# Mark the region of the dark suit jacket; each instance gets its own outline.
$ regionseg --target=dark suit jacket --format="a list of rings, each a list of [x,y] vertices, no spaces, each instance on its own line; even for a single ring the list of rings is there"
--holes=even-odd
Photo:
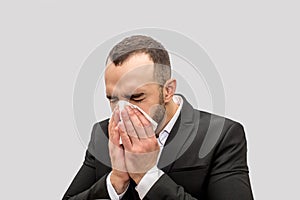
[[[165,173],[152,187],[146,195],[144,199],[155,200],[164,199],[177,200],[197,199],[206,200],[249,200],[253,199],[248,173],[247,160],[247,151],[245,135],[242,125],[229,119],[193,109],[183,96],[184,102],[181,112],[167,140],[161,155],[158,165]],[[65,194],[62,200],[109,199],[106,183],[106,178],[111,170],[108,149],[108,140],[107,135],[108,119],[95,124],[93,128],[91,138],[84,162],[81,168],[72,182]],[[130,186],[122,199],[134,200],[139,198],[135,188],[135,184],[131,179]]]

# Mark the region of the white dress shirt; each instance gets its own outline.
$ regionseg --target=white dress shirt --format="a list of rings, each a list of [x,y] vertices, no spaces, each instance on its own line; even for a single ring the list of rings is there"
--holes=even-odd
[[[138,185],[135,188],[139,195],[140,199],[143,199],[147,193],[155,183],[164,173],[163,171],[157,168],[157,166],[162,150],[167,139],[174,125],[177,120],[181,110],[182,109],[183,101],[182,97],[178,96],[179,95],[174,95],[173,97],[173,101],[179,106],[170,121],[160,133],[158,138],[157,138],[160,149],[156,165],[147,172],[140,181]],[[119,200],[123,197],[127,190],[129,186],[126,189],[123,193],[118,195],[111,183],[110,179],[111,173],[110,171],[110,173],[107,177],[106,181],[108,193],[109,193],[110,199],[115,200]]]

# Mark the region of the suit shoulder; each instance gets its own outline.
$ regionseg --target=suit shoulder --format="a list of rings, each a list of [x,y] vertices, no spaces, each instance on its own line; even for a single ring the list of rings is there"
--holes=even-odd
[[[94,123],[93,126],[93,130],[98,127],[102,127],[100,128],[104,129],[106,128],[107,129],[109,122],[109,118],[102,120]]]
[[[212,125],[216,125],[223,124],[224,129],[225,128],[228,128],[234,125],[237,126],[243,127],[243,125],[239,122],[230,118],[216,114],[212,113],[206,111],[198,110],[195,109],[195,111],[200,113],[200,122],[201,120],[207,123],[209,122]]]
[[[104,133],[106,135],[108,128],[109,119],[104,119],[106,120],[99,121],[93,124],[91,135],[89,146],[89,148],[97,136],[99,136],[99,133]]]
[[[200,113],[200,122],[199,126],[200,134],[206,136],[202,144],[199,155],[203,159],[207,154],[214,155],[218,152],[222,153],[225,149],[230,147],[234,147],[238,145],[245,145],[245,134],[241,123],[226,117],[211,113],[203,111],[196,111]]]

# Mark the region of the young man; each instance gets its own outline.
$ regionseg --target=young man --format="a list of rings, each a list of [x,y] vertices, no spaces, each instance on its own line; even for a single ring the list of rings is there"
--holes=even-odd
[[[246,155],[247,151],[245,135],[243,128],[240,124],[228,119],[194,109],[182,95],[175,95],[176,85],[176,80],[171,79],[171,66],[168,53],[160,43],[147,36],[136,35],[126,38],[115,46],[109,54],[106,65],[105,78],[106,94],[113,112],[110,119],[99,122],[94,125],[90,142],[83,165],[62,199],[151,199],[155,200],[166,199],[248,200],[253,199],[249,178]],[[214,143],[213,147],[204,157],[200,156],[201,147],[207,142]]]

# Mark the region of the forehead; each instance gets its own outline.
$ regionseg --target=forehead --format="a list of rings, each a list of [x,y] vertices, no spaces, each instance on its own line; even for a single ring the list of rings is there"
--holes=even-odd
[[[131,56],[120,65],[119,66],[113,65],[115,63],[109,62],[106,68],[105,75],[105,79],[106,93],[127,92],[125,93],[132,92],[140,88],[145,88],[150,83],[154,83],[154,63],[148,55],[144,53],[140,53]]]

